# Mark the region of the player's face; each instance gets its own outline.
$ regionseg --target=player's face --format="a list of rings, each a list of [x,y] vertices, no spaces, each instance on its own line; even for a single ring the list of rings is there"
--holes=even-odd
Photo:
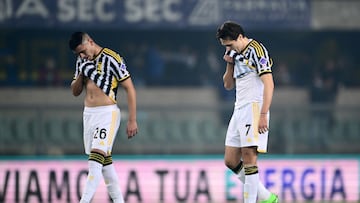
[[[239,38],[235,40],[227,39],[220,39],[221,44],[226,47],[227,50],[234,50],[238,52],[242,51],[241,50],[239,46],[240,40],[239,42]]]
[[[224,39],[220,39],[221,44],[227,48],[232,49],[233,49],[234,44],[235,40]]]
[[[81,57],[82,59],[91,60],[94,58],[94,55],[92,51],[92,41],[88,40],[85,41],[81,44],[77,46],[75,50],[75,54]]]

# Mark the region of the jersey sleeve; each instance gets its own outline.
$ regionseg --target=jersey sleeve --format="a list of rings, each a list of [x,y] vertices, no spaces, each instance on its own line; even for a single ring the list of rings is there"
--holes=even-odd
[[[114,69],[115,75],[118,81],[120,81],[120,82],[125,80],[126,79],[130,77],[130,74],[128,70],[127,69],[126,63],[125,62],[123,58],[119,56],[119,57],[116,61],[116,68]]]
[[[267,73],[271,73],[272,71],[272,66],[273,62],[266,48],[260,43],[254,40],[252,41],[252,45],[255,51],[253,52],[254,56],[250,57],[254,59],[254,64],[256,68],[258,75],[260,76]]]
[[[128,70],[125,62],[123,58],[119,54],[112,50],[107,48],[106,47],[103,51],[103,52],[107,57],[108,58],[110,67],[111,67],[112,73],[116,79],[116,80],[120,82],[130,77],[130,74]]]

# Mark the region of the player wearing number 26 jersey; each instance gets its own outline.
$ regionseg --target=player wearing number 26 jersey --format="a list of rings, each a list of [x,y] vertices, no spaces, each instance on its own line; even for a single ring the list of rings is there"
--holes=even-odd
[[[78,97],[85,88],[86,93],[84,102],[83,121],[83,125],[84,129],[83,133],[85,153],[89,155],[88,162],[89,171],[87,180],[81,198],[80,203],[90,203],[103,176],[108,192],[114,203],[124,203],[124,199],[119,186],[117,173],[112,161],[112,147],[120,125],[121,118],[120,109],[117,105],[118,101],[117,94],[118,87],[121,85],[127,94],[129,116],[126,129],[127,137],[131,138],[136,135],[138,130],[136,118],[136,92],[124,60],[115,52],[110,49],[101,47],[86,33],[82,32],[74,32],[69,41],[70,48],[78,57],[76,63],[76,68],[71,87],[73,95]]]
[[[82,72],[84,76],[88,77],[91,80],[108,96],[109,96],[112,101],[116,102],[117,89],[120,83],[130,77],[128,70],[126,69],[126,65],[123,59],[120,55],[108,48],[103,48],[97,57],[93,60],[85,60],[80,57],[78,57],[76,64],[76,71],[74,77],[75,80],[79,73]]]

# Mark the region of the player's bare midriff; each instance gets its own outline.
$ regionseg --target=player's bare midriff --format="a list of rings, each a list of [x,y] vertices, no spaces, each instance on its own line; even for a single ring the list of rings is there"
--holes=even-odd
[[[92,80],[87,80],[86,85],[86,86],[85,107],[93,107],[110,105],[115,104],[110,98],[110,97],[105,94]]]

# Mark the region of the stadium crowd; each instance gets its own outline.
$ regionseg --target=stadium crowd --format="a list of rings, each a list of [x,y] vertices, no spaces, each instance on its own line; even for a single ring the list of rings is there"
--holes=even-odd
[[[147,37],[143,37],[144,31],[114,31],[105,35],[99,31],[93,31],[94,36],[105,36],[105,38],[99,37],[105,45],[112,46],[123,56],[131,73],[135,76],[134,82],[137,87],[152,87],[156,86],[177,87],[191,87],[210,86],[218,88],[223,97],[228,98],[223,90],[221,82],[223,63],[220,59],[223,50],[217,43],[213,32],[205,31],[183,31],[179,32],[173,31],[150,31],[146,33]],[[356,50],[359,39],[354,37],[357,32],[296,32],[252,32],[251,36],[257,37],[266,41],[274,59],[274,64],[273,68],[276,86],[282,86],[308,88],[311,94],[312,101],[319,102],[331,100],[339,87],[360,87],[359,70],[356,64]],[[72,79],[74,56],[68,53],[64,45],[66,30],[56,34],[48,33],[40,34],[35,31],[30,30],[28,35],[6,31],[2,32],[3,40],[0,44],[0,87],[67,87]],[[45,35],[53,37],[44,38]],[[33,50],[28,52],[30,46]]]

